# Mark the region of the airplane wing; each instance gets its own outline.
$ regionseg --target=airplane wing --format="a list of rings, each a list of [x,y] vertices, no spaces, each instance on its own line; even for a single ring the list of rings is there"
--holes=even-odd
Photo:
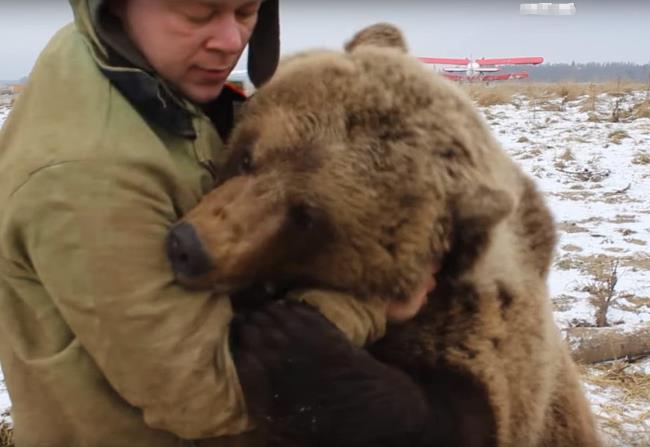
[[[513,57],[511,58],[485,58],[477,59],[476,62],[480,65],[512,65],[525,64],[536,65],[541,63],[544,61],[543,57]]]
[[[514,79],[523,79],[528,78],[528,72],[517,72],[515,73],[504,74],[492,75],[487,75],[480,77],[484,81],[496,81]]]
[[[427,64],[435,64],[456,65],[467,65],[470,61],[466,58],[444,58],[422,57],[417,58],[423,62]]]
[[[453,67],[444,67],[441,69],[445,72],[461,72],[465,73],[467,70],[467,68],[463,67],[457,67],[459,66]]]
[[[445,73],[442,73],[442,76],[447,79],[455,81],[463,80],[467,80],[467,77],[462,75],[458,75]]]
[[[529,77],[529,73],[525,71],[521,71],[523,72],[515,72],[510,74],[512,80],[513,79],[524,79]]]

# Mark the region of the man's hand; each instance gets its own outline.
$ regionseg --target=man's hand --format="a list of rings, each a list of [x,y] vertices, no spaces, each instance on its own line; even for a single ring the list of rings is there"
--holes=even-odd
[[[269,304],[257,312],[235,318],[231,329],[234,358],[250,412],[259,421],[265,422],[273,437],[310,446],[413,446],[426,445],[423,438],[431,419],[428,403],[421,389],[404,373],[379,362],[366,352],[351,345],[339,330],[312,308],[300,303],[280,301]]]
[[[426,277],[421,285],[415,293],[405,301],[392,301],[388,303],[386,314],[387,320],[392,323],[399,323],[407,321],[413,318],[427,302],[427,297],[430,292],[434,290],[436,285],[435,276],[439,269],[438,265],[434,265],[431,269],[431,275]]]

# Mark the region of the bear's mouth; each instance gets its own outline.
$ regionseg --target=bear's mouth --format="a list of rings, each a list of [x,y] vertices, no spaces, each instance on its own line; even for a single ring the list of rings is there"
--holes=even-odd
[[[270,302],[285,299],[292,291],[301,290],[316,290],[355,294],[355,292],[336,286],[304,278],[300,279],[294,278],[290,280],[273,281],[269,280],[256,282],[236,286],[223,284],[212,289],[216,293],[229,294],[234,311],[249,311],[262,306]],[[425,277],[419,289],[406,299],[397,301],[418,301],[417,295],[424,295],[420,307],[426,306],[428,299],[436,290],[439,284],[441,271],[438,264],[434,264],[430,270],[430,274]]]
[[[291,291],[300,290],[310,290],[314,289],[340,292],[344,292],[339,288],[329,286],[311,281],[303,280],[293,280],[289,281],[269,281],[259,282],[228,289],[225,285],[213,290],[221,290],[216,293],[225,293],[229,294],[234,311],[252,310],[270,302],[284,299],[289,295]]]

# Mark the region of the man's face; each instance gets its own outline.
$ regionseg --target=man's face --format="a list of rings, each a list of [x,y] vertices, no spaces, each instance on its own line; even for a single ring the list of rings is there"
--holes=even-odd
[[[177,88],[190,99],[198,103],[206,103],[216,98],[221,91],[227,78],[237,62],[251,35],[256,23],[261,0],[125,0],[118,3],[116,12],[120,17],[130,38],[160,76]]]

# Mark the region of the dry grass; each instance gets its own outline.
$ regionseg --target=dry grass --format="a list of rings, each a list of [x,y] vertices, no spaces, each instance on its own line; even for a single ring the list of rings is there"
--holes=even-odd
[[[506,85],[502,84],[494,86],[488,86],[482,83],[472,83],[470,84],[463,84],[462,86],[476,104],[482,107],[486,107],[501,104],[506,104],[513,103],[513,97],[517,90],[511,85]]]
[[[619,97],[636,91],[645,90],[648,86],[642,82],[620,81],[609,81],[611,82],[595,83],[564,82],[553,84],[546,84],[546,90],[557,97],[567,98],[570,102],[584,96],[590,97],[605,94],[612,96]]]
[[[611,438],[631,446],[650,446],[650,431],[640,432],[630,432],[629,426],[633,425],[637,427],[644,426],[650,418],[650,406],[646,405],[644,410],[633,412],[629,411],[630,406],[641,406],[650,399],[650,375],[631,370],[631,363],[623,360],[605,363],[588,368],[581,366],[582,377],[585,382],[599,388],[615,391],[619,396],[615,402],[600,405],[602,412],[598,416],[601,428]]]
[[[650,255],[646,255],[638,253],[633,255],[613,257],[602,254],[588,255],[589,256],[574,255],[569,258],[562,258],[561,263],[556,261],[556,266],[565,269],[575,269],[580,271],[582,275],[587,275],[593,278],[605,278],[608,271],[616,260],[620,263],[619,267],[626,268],[631,268],[639,270],[650,270]],[[589,229],[580,226],[579,222],[574,224],[569,223],[565,223],[558,225],[559,231],[574,232],[589,232]]]
[[[580,104],[580,112],[589,112],[589,117],[591,121],[592,118],[592,114],[595,115],[596,111],[597,97],[597,93],[596,88],[594,84],[590,84],[587,95]]]
[[[597,94],[601,94],[605,93],[614,96],[631,93],[635,91],[641,91],[647,89],[647,84],[641,82],[623,81],[610,81],[610,82],[586,84],[581,85],[593,85],[593,88]]]
[[[520,94],[535,98],[567,98],[567,100],[572,101],[584,96],[592,95],[599,95],[605,93],[614,96],[618,96],[636,91],[642,91],[648,88],[647,84],[636,82],[615,82],[593,83],[564,82],[552,83],[530,82],[507,82],[487,85],[483,83],[462,84],[466,89],[472,92],[483,90],[496,90],[510,93],[511,94]]]
[[[634,164],[650,164],[650,154],[638,152],[632,160],[631,162]]]
[[[555,112],[560,112],[565,110],[564,102],[563,104],[559,104],[556,102],[543,101],[538,105],[540,105],[542,110],[544,111]]]
[[[622,140],[626,138],[630,138],[629,134],[626,131],[622,130],[617,130],[610,133],[609,133],[608,137],[611,142],[615,144],[620,144]]]
[[[647,90],[648,86],[644,83],[627,81],[596,83],[562,82],[554,83],[504,82],[495,84],[475,83],[461,84],[461,86],[478,105],[485,107],[498,104],[508,104],[519,105],[515,98],[519,95],[527,97],[543,110],[550,111],[562,111],[567,103],[581,99],[580,108],[582,112],[595,112],[598,96],[605,94],[618,99],[631,92]],[[636,118],[643,117],[650,117],[650,98],[634,106],[631,115]],[[594,116],[592,121],[601,121]],[[560,103],[552,101],[561,99]]]
[[[558,158],[564,161],[571,161],[575,160],[574,154],[573,153],[570,148],[566,148],[563,153]]]
[[[13,447],[13,431],[11,426],[3,420],[0,420],[0,447]]]
[[[602,120],[598,115],[597,113],[593,112],[589,112],[587,121],[589,122],[593,122],[597,123],[602,121]]]
[[[590,301],[595,309],[595,317],[596,327],[607,327],[609,324],[607,315],[610,307],[616,300],[616,287],[618,280],[618,275],[619,259],[614,259],[610,265],[602,265],[598,272],[594,276],[592,282],[583,289],[590,294]]]
[[[477,105],[484,107],[497,105],[510,104],[519,109],[521,105],[521,97],[527,98],[530,102],[529,106],[533,114],[539,111],[546,112],[565,112],[568,103],[576,101],[580,111],[588,114],[587,122],[601,122],[605,121],[616,122],[633,120],[639,118],[650,118],[650,92],[644,100],[632,106],[624,106],[626,96],[633,92],[648,90],[648,85],[637,82],[615,82],[593,83],[562,82],[558,83],[507,82],[492,84],[477,82],[461,84],[461,88],[465,90]],[[598,102],[603,102],[612,110],[605,111],[597,109]],[[620,139],[614,138],[613,142],[619,145]]]
[[[650,118],[650,98],[636,104],[632,107],[631,114],[633,116],[636,118]]]
[[[635,371],[632,367],[633,363],[628,360],[619,359],[614,361],[588,366],[593,369],[591,374],[586,374],[583,366],[583,375],[586,381],[592,384],[607,387],[613,386],[622,391],[625,397],[630,400],[637,399],[644,399],[650,396],[650,375],[644,373],[640,371]],[[650,407],[647,413],[647,417],[650,417]]]

